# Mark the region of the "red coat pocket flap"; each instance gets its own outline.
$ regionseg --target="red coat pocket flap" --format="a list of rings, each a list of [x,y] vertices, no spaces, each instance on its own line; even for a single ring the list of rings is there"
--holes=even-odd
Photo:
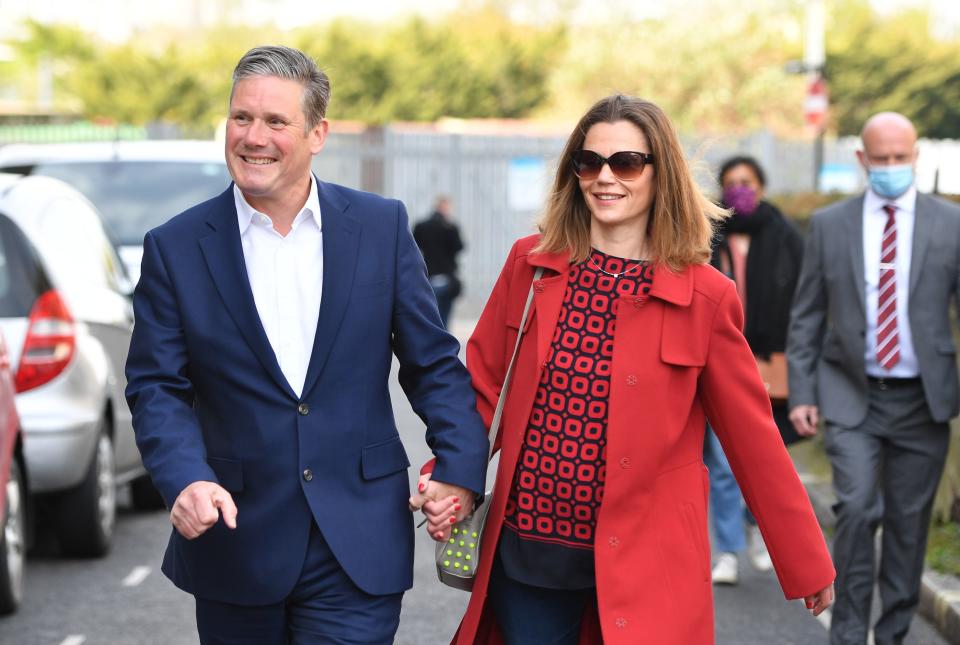
[[[711,320],[707,317],[694,315],[693,308],[666,304],[664,308],[664,314],[661,341],[661,359],[664,363],[680,366],[705,366],[710,336]]]

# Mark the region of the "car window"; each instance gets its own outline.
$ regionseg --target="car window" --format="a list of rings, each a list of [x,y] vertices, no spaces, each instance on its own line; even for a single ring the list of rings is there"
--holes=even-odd
[[[50,288],[50,283],[41,265],[35,250],[20,229],[5,215],[0,214],[0,317],[27,317],[37,297]]]
[[[51,201],[45,209],[39,222],[39,236],[35,238],[58,284],[70,285],[85,289],[106,287],[117,290],[113,278],[114,270],[106,268],[109,242],[106,238],[98,215],[87,203],[77,198],[63,197]]]
[[[29,169],[30,173],[56,177],[78,189],[98,208],[115,242],[124,245],[141,245],[146,232],[186,209],[219,194],[228,186],[231,178],[224,163],[177,161],[110,161],[106,162],[41,162]]]

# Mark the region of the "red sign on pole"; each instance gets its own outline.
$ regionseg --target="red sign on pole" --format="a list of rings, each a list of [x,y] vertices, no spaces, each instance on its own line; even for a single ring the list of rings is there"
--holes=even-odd
[[[808,81],[806,95],[804,101],[804,115],[806,123],[818,131],[824,127],[829,104],[827,87],[825,79],[821,75],[817,75]]]

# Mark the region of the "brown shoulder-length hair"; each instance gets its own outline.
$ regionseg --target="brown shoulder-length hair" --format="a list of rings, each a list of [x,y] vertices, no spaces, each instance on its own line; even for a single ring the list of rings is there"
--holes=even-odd
[[[595,124],[628,121],[638,127],[646,137],[655,160],[653,164],[655,193],[648,225],[648,247],[655,262],[669,266],[673,270],[680,270],[690,265],[706,263],[710,257],[714,223],[725,217],[726,212],[704,196],[694,181],[677,134],[671,122],[660,108],[649,101],[624,95],[612,95],[599,101],[581,118],[568,139],[558,164],[553,189],[539,223],[542,237],[534,251],[555,253],[569,252],[571,262],[578,262],[587,258],[590,252],[590,228],[591,216],[574,173],[571,158],[573,153],[582,148],[588,130]]]

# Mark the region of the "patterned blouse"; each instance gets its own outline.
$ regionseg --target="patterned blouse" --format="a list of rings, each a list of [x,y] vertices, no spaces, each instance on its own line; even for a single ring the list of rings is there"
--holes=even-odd
[[[603,495],[605,472],[607,412],[617,308],[622,296],[648,295],[652,282],[653,266],[648,263],[622,259],[593,250],[587,260],[572,267],[546,365],[542,372],[506,508],[505,523],[498,550],[506,575],[528,585],[557,589],[581,589],[595,586],[593,556],[596,520]]]

